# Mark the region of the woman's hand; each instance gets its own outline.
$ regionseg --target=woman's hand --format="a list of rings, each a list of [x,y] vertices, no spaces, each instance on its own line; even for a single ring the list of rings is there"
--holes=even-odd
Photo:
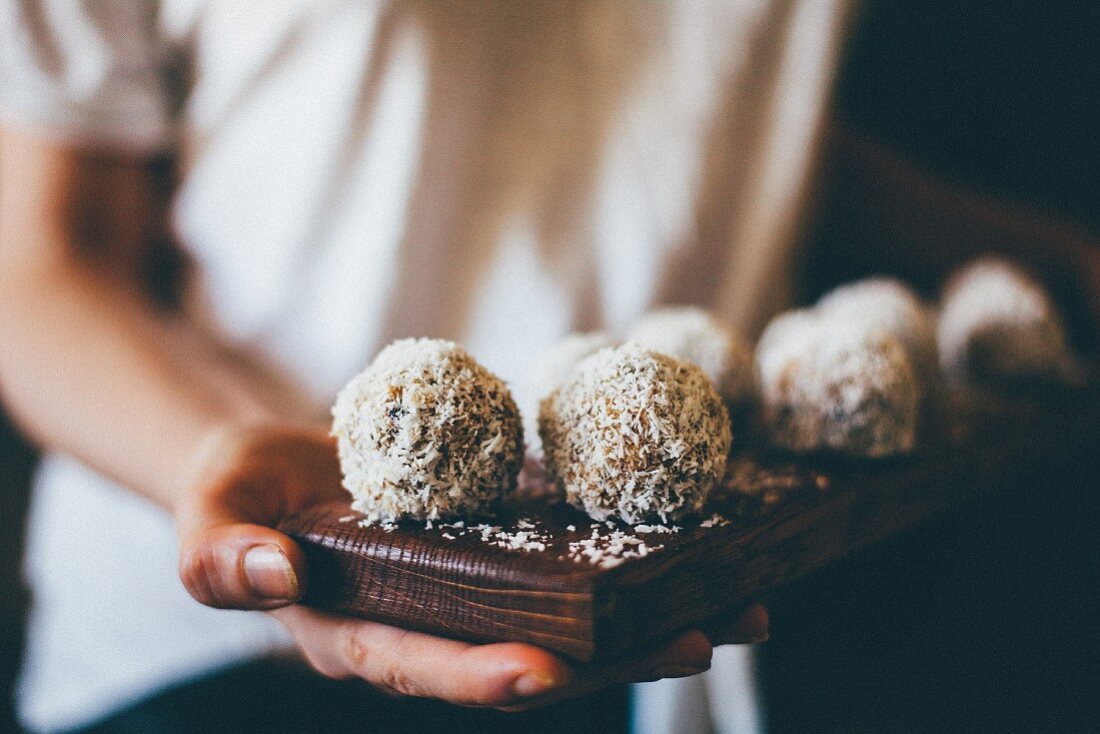
[[[708,670],[714,644],[758,642],[767,638],[768,616],[759,604],[748,609],[712,639],[700,631],[690,631],[646,653],[605,667],[570,663],[540,647],[519,643],[470,644],[376,623],[329,615],[297,605],[272,612],[294,635],[304,654],[316,670],[332,678],[358,677],[391,694],[437,698],[457,705],[494,707],[509,710],[523,710],[590,693],[610,685],[693,675]]]
[[[213,431],[197,450],[192,475],[188,477],[175,510],[181,541],[180,578],[192,596],[207,606],[237,609],[273,609],[297,601],[305,590],[307,571],[304,555],[293,539],[274,529],[281,520],[314,504],[343,497],[335,443],[322,429],[289,426],[249,428],[224,428]]]
[[[714,644],[765,640],[769,621],[762,607],[754,606],[709,636],[694,630],[637,657],[604,667],[574,665],[543,649],[520,643],[473,645],[376,623],[326,614],[295,604],[307,587],[308,571],[303,553],[292,539],[274,529],[280,520],[311,505],[344,497],[334,442],[320,429],[279,426],[248,429],[224,429],[211,435],[198,454],[194,473],[175,508],[181,536],[180,576],[188,591],[199,601],[212,607],[268,610],[288,628],[314,669],[332,678],[360,678],[390,693],[437,698],[457,704],[515,709],[532,707],[593,691],[610,684],[689,675],[708,669]]]

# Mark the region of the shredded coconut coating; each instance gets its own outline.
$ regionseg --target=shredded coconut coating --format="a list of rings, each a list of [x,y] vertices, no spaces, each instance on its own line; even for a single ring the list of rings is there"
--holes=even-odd
[[[710,379],[721,396],[731,405],[742,405],[751,401],[754,391],[752,361],[752,352],[749,345],[707,311],[693,307],[680,306],[657,309],[646,314],[634,324],[626,337],[649,349],[694,363],[699,366]]]
[[[922,392],[928,392],[939,378],[936,337],[936,318],[931,308],[921,300],[913,290],[899,281],[883,277],[873,277],[838,287],[821,298],[816,307],[821,314],[829,318],[845,320],[871,330],[885,330],[898,338],[907,352]]]
[[[566,383],[542,402],[539,423],[548,473],[564,492],[569,502],[597,520],[619,519],[629,523],[673,520],[698,511],[724,473],[731,442],[730,419],[721,399],[702,370],[692,363],[645,349],[634,342],[619,347],[604,349],[580,362]]]
[[[1070,359],[1065,331],[1060,317],[1051,299],[1042,286],[1016,265],[1003,259],[989,257],[980,259],[964,267],[952,277],[945,291],[938,323],[937,336],[941,366],[947,379],[953,383],[990,378],[1011,379],[1058,378]]]
[[[345,486],[353,497],[352,508],[365,516],[365,523],[392,523],[401,519],[432,520],[489,511],[499,499],[515,488],[524,455],[520,415],[506,385],[451,341],[405,338],[386,347],[366,370],[352,379],[340,393],[333,408],[333,424]]]
[[[899,339],[886,330],[874,330],[805,310],[780,315],[767,327],[758,345],[756,357],[757,377],[761,392],[763,419],[775,444],[796,452],[833,451],[859,457],[879,457],[908,452],[916,444],[919,389],[910,360]]]
[[[793,309],[779,314],[772,318],[768,323],[758,339],[755,351],[756,371],[758,380],[760,370],[759,360],[762,354],[766,355],[772,352],[773,346],[781,344],[792,344],[792,340],[798,340],[803,333],[810,333],[817,329],[820,321],[818,314],[812,309]]]

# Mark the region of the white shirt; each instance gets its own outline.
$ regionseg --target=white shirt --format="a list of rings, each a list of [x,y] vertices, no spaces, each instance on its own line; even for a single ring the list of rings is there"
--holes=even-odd
[[[0,5],[0,116],[66,139],[142,152],[173,148],[181,155],[182,182],[173,206],[174,232],[195,266],[187,304],[191,319],[220,339],[248,349],[299,386],[323,414],[338,388],[390,340],[404,336],[453,337],[522,393],[529,361],[557,337],[576,329],[622,330],[645,309],[660,302],[704,304],[751,337],[790,297],[789,273],[816,162],[850,0],[508,2],[504,0],[165,0],[159,3],[33,0]],[[153,506],[64,457],[47,457],[36,482],[26,566],[35,599],[19,705],[25,724],[36,730],[84,724],[169,682],[268,651],[287,640],[264,616],[207,610],[188,599],[175,577],[175,539],[169,519]],[[57,539],[99,538],[94,548],[75,552]]]

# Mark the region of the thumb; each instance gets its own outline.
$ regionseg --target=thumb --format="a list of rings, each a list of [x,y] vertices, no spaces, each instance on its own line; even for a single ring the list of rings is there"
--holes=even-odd
[[[193,471],[186,475],[175,512],[180,540],[179,576],[186,589],[199,603],[218,608],[269,610],[298,601],[306,587],[306,559],[300,547],[290,538],[272,528],[289,506],[295,506],[298,484],[288,479],[293,473],[287,469],[292,447],[298,445],[280,433],[269,435],[228,427],[214,429],[196,451]]]
[[[201,525],[182,537],[178,574],[186,589],[198,601],[214,608],[247,609],[274,609],[297,601],[305,590],[306,562],[303,552],[289,537],[268,527],[241,522]]]
[[[281,471],[269,463],[241,460],[236,450],[222,448],[230,440],[215,433],[199,454],[200,460],[212,468],[199,470],[197,478],[187,484],[175,511],[180,540],[179,576],[187,591],[199,602],[212,607],[238,609],[271,609],[289,604],[299,599],[305,590],[306,560],[301,548],[290,538],[272,528],[287,506],[287,483]]]

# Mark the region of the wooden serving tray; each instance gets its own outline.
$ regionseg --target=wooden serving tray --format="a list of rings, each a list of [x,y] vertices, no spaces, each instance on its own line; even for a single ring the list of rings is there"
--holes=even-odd
[[[795,463],[788,457],[742,454],[734,458],[726,485],[702,519],[681,523],[680,531],[643,533],[624,525],[613,528],[644,540],[649,553],[607,568],[573,556],[578,543],[596,533],[608,537],[613,529],[541,494],[547,488],[530,474],[518,500],[490,522],[506,533],[534,532],[546,548],[526,551],[496,546],[468,527],[425,527],[423,523],[404,523],[395,529],[363,528],[345,503],[314,507],[280,526],[304,547],[312,577],[304,603],[328,610],[470,641],[520,641],[536,644],[581,661],[609,660],[690,627],[703,626],[814,570],[905,529],[952,504],[1032,474],[1046,462],[1070,457],[1074,452],[1095,450],[1100,436],[1100,392],[1091,389],[1047,398],[1043,407],[1001,409],[969,419],[938,422],[945,427],[912,457],[884,462],[849,462],[826,458]]]

